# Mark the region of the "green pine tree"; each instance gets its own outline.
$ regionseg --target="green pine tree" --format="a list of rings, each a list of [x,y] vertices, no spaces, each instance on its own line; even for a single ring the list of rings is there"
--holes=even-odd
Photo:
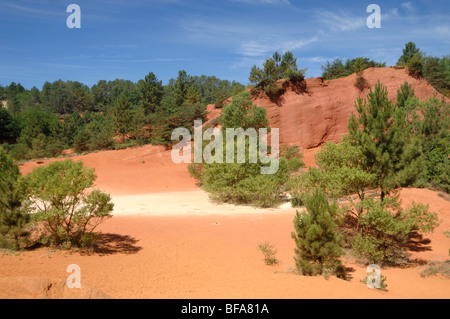
[[[0,236],[0,247],[20,249],[20,239],[25,234],[24,230],[30,219],[28,212],[28,208],[26,195],[21,184],[22,177],[18,167],[6,153],[2,147],[0,147]]]
[[[122,136],[122,143],[125,142],[125,138],[127,133],[131,130],[133,118],[132,117],[132,113],[131,106],[129,102],[125,97],[121,96],[117,101],[114,107],[113,112],[113,118],[115,130]]]
[[[306,198],[305,201],[307,212],[301,213],[297,212],[294,221],[295,232],[291,234],[296,243],[295,255],[296,266],[299,273],[306,275],[334,274],[340,276],[344,276],[345,272],[342,263],[338,258],[343,254],[342,245],[343,241],[342,236],[338,233],[337,228],[341,221],[338,211],[338,206],[335,204],[330,205],[325,194],[317,189],[314,193]]]
[[[158,81],[157,77],[151,71],[146,77],[145,75],[145,80],[140,82],[140,90],[142,99],[142,103],[145,110],[146,114],[153,113],[158,109],[161,104],[162,99],[164,94],[164,89],[162,83],[162,81]]]
[[[355,106],[359,114],[358,118],[353,113],[348,121],[349,137],[352,143],[360,147],[362,152],[361,162],[368,172],[376,175],[376,186],[381,190],[381,200],[394,189],[398,187],[411,185],[415,182],[423,167],[422,153],[419,140],[412,135],[407,120],[406,112],[402,109],[395,106],[388,98],[387,89],[378,82],[374,91],[370,90],[367,99],[358,98]]]
[[[405,108],[406,106],[406,101],[410,98],[414,98],[415,94],[414,90],[410,84],[406,81],[404,83],[397,92],[396,102],[396,106],[399,108]]]
[[[406,43],[404,50],[403,48],[403,53],[402,55],[397,62],[397,65],[407,65],[415,55],[421,54],[419,48],[416,48],[416,44],[415,43],[410,41],[411,42]]]

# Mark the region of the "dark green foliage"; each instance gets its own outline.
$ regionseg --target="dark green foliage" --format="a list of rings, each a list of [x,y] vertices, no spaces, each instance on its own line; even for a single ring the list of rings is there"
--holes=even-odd
[[[357,72],[361,72],[368,68],[373,67],[386,67],[386,62],[381,63],[365,58],[359,57],[354,59],[347,59],[345,63],[340,59],[336,59],[332,62],[327,61],[326,65],[322,67],[322,76],[323,80],[330,80],[345,77]]]
[[[20,84],[15,84],[17,83],[13,82],[7,87],[6,92],[8,110],[13,114],[19,113],[21,110],[21,105],[20,96],[25,92],[25,88]]]
[[[359,114],[357,118],[353,113],[348,124],[350,141],[356,146],[360,147],[362,152],[361,160],[365,168],[371,173],[376,175],[376,187],[381,190],[381,199],[393,189],[398,187],[412,185],[417,179],[424,166],[421,148],[419,140],[414,137],[408,124],[406,112],[400,108],[396,108],[388,98],[386,89],[378,82],[374,91],[370,90],[367,100],[358,97],[355,107]]]
[[[399,201],[388,195],[398,187],[414,184],[424,179],[424,172],[431,172],[423,167],[430,160],[425,154],[434,154],[441,164],[434,163],[433,168],[444,168],[448,153],[448,104],[435,98],[421,103],[420,109],[411,88],[406,82],[397,93],[397,106],[389,101],[385,89],[379,84],[368,94],[368,102],[358,98],[356,107],[359,114],[359,119],[352,115],[349,121],[349,138],[345,137],[339,145],[328,143],[315,157],[318,167],[310,167],[307,172],[291,179],[288,185],[294,201],[298,204],[305,204],[305,201],[314,191],[317,186],[331,198],[341,200],[340,209],[343,214],[344,222],[340,228],[345,236],[345,244],[363,263],[394,264],[409,262],[405,246],[414,234],[432,232],[438,224],[437,215],[429,211],[428,207],[421,204],[414,204],[406,209],[401,209]],[[419,110],[423,113],[423,119],[415,113]],[[422,149],[429,148],[428,152],[422,153]],[[379,200],[377,191],[382,191]],[[445,143],[445,148],[439,148]],[[437,155],[433,150],[439,150]]]
[[[229,97],[226,91],[221,89],[218,89],[216,93],[216,97],[215,108],[223,108],[225,100]]]
[[[251,69],[249,78],[250,83],[254,84],[257,92],[264,91],[270,98],[275,99],[281,95],[285,87],[276,83],[277,80],[286,79],[292,82],[299,83],[303,81],[306,69],[298,69],[297,64],[297,60],[290,51],[286,51],[282,57],[278,52],[275,52],[271,58],[267,58],[263,64],[263,68],[262,69],[254,65]]]
[[[39,107],[30,107],[15,116],[15,123],[17,123],[17,130],[20,131],[20,135],[14,148],[11,153],[15,159],[18,159],[55,156],[63,149],[64,143],[59,139],[60,127],[57,116],[46,109]]]
[[[220,102],[218,99],[218,91],[225,92],[226,98],[233,96],[241,92],[245,89],[245,86],[235,81],[222,80],[217,78],[214,76],[209,76],[204,75],[200,76],[191,76],[192,84],[196,86],[200,94],[201,98],[201,102],[206,105],[215,103]]]
[[[80,130],[78,132],[74,139],[73,146],[76,152],[92,151],[106,149],[111,149],[114,144],[114,140],[112,139],[112,135],[107,128],[107,124],[99,118],[92,121],[85,126]]]
[[[404,65],[408,65],[408,64],[413,58],[415,56],[421,55],[420,49],[416,48],[416,44],[413,42],[408,42],[403,50],[403,54],[402,55],[397,62],[397,65],[403,66]]]
[[[7,99],[7,92],[6,88],[1,85],[0,86],[0,101],[6,101]]]
[[[355,85],[360,91],[363,91],[364,87],[365,89],[366,84],[366,80],[361,76],[357,76],[356,80]]]
[[[10,141],[17,137],[19,137],[18,136],[20,132],[17,126],[17,124],[14,120],[13,117],[8,110],[0,106],[0,143],[4,141]]]
[[[192,77],[182,70],[176,79],[171,79],[166,86],[151,72],[136,83],[128,80],[116,79],[112,81],[100,80],[90,88],[80,82],[59,80],[51,83],[45,82],[40,92],[35,86],[28,91],[21,85],[13,82],[7,87],[0,86],[0,100],[7,103],[8,109],[0,108],[0,143],[18,143],[7,147],[13,157],[18,160],[39,157],[57,156],[63,149],[74,148],[78,151],[88,151],[112,148],[114,142],[111,138],[117,131],[123,142],[126,137],[133,145],[149,143],[163,144],[169,146],[174,143],[170,140],[172,128],[185,127],[192,130],[194,119],[206,120],[206,104],[215,102],[219,90],[229,97],[245,89],[239,82],[222,80],[215,77],[199,76]],[[121,111],[121,116],[113,113],[120,99],[126,99],[129,104],[125,112]]]
[[[178,109],[182,106],[184,102],[189,88],[192,84],[192,80],[190,76],[187,74],[185,70],[181,70],[180,72],[179,70],[178,76],[173,86],[174,96],[174,102]]]
[[[18,167],[0,146],[0,236],[0,248],[8,248],[19,249],[24,242],[28,234],[26,230],[29,220],[27,197],[23,187],[21,174]]]
[[[407,67],[409,74],[414,77],[423,77],[423,72],[424,56],[420,49],[415,47],[417,46],[412,42],[408,42],[403,50],[403,54],[402,55],[397,62],[397,66],[402,66]]]
[[[305,198],[305,203],[307,212],[301,213],[297,212],[294,221],[295,232],[291,234],[296,243],[295,255],[296,266],[299,273],[306,276],[321,275],[321,274],[328,275],[332,274],[341,277],[345,277],[345,269],[338,258],[343,254],[343,250],[341,246],[343,241],[342,235],[338,231],[338,227],[341,222],[341,218],[338,212],[338,206],[335,204],[330,205],[327,198],[323,192],[315,190],[313,194]]]
[[[355,86],[361,91],[365,88],[366,84],[366,81],[363,76],[364,69],[366,68],[366,64],[367,65],[365,60],[361,58],[357,58],[355,61],[354,66],[354,71],[356,74],[356,79]]]
[[[416,97],[415,96],[414,90],[412,87],[409,83],[405,81],[405,82],[400,88],[397,92],[396,103],[396,107],[401,108],[406,108],[408,99]]]
[[[440,100],[433,97],[419,104],[419,109],[423,114],[423,120],[417,119],[416,124],[423,151],[426,169],[422,171],[421,178],[423,184],[430,184],[430,186],[440,188],[447,192],[450,192],[450,165],[448,155],[450,152],[450,104],[444,100]]]
[[[39,134],[42,134],[46,136],[51,136],[54,131],[58,125],[58,119],[55,114],[48,110],[43,108],[39,108],[30,108],[23,112],[18,116],[21,130],[20,136],[18,142],[22,142],[26,144],[31,148],[33,139],[38,137]]]
[[[368,263],[386,264],[393,265],[407,261],[407,254],[404,246],[410,238],[413,233],[428,233],[433,231],[439,224],[437,214],[429,212],[428,207],[421,204],[413,204],[409,209],[402,210],[397,199],[393,198],[386,198],[382,201],[371,199],[366,199],[363,203],[363,208],[365,213],[361,215],[358,221],[357,234],[353,238],[352,247],[357,256]]]
[[[269,128],[269,123],[266,114],[266,109],[262,107],[259,107],[253,104],[250,93],[246,91],[234,97],[231,104],[225,107],[219,121],[223,128],[242,128],[245,130],[249,128],[259,129],[262,128]]]
[[[423,71],[424,59],[422,55],[420,54],[415,54],[409,61],[406,65],[408,68],[409,73],[411,76],[419,78],[423,76]]]
[[[112,112],[113,120],[113,125],[116,133],[122,137],[122,143],[126,142],[125,141],[126,135],[130,132],[132,125],[132,113],[131,106],[129,102],[125,96],[121,96],[117,101],[113,109],[113,114]]]
[[[250,141],[246,136],[245,141],[245,163],[237,163],[237,144],[234,150],[235,154],[234,163],[200,163],[189,165],[189,170],[193,177],[197,179],[204,189],[210,193],[212,198],[218,201],[254,205],[264,207],[276,206],[283,200],[284,186],[291,173],[298,170],[303,164],[298,148],[284,149],[280,152],[279,169],[275,174],[261,175],[261,167],[267,165],[262,163],[258,155],[257,163],[250,163],[249,158]],[[245,91],[237,95],[230,104],[224,108],[220,121],[224,137],[226,136],[226,128],[260,129],[269,127],[265,109],[252,104],[250,93]],[[224,138],[223,153],[224,162],[226,158],[226,138]]]
[[[426,57],[423,66],[423,75],[428,81],[432,86],[445,95],[450,96],[450,54],[441,58],[435,57]]]
[[[87,193],[86,190],[93,187],[96,177],[93,169],[85,168],[81,161],[77,162],[68,160],[54,162],[44,167],[35,168],[25,179],[27,187],[27,192],[33,205],[33,220],[43,227],[42,238],[46,238],[51,245],[72,245],[81,247],[83,243],[101,222],[110,217],[114,206],[110,201],[110,196],[97,190]]]
[[[288,188],[292,196],[293,205],[303,205],[305,197],[310,195],[318,186],[330,199],[337,199],[345,197],[352,205],[355,216],[358,216],[363,212],[358,203],[351,200],[351,196],[357,194],[359,200],[364,200],[367,191],[375,187],[375,174],[368,172],[360,160],[363,155],[362,151],[359,147],[352,145],[348,138],[344,137],[341,143],[328,142],[314,157],[318,167],[309,167],[307,172],[297,175],[290,179],[288,184]]]
[[[65,81],[59,80],[52,83],[46,82],[45,83],[40,94],[40,102],[48,109],[58,114],[71,114],[75,111],[82,112],[86,110],[90,110],[92,106],[89,87],[79,82]]]
[[[160,107],[161,103],[164,93],[164,89],[162,83],[162,81],[158,81],[157,77],[151,72],[146,76],[144,81],[139,82],[139,86],[142,97],[142,104],[146,114],[153,113]]]

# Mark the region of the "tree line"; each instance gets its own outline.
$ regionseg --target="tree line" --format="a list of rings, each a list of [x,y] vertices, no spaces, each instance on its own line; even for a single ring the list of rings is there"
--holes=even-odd
[[[424,78],[438,91],[446,96],[450,96],[450,55],[439,57],[428,55],[420,50],[414,42],[408,42],[402,50],[403,54],[399,58],[395,67],[407,68],[410,75],[420,78]],[[362,77],[362,71],[373,66],[377,68],[386,66],[386,62],[377,62],[367,58],[359,57],[352,59],[347,59],[345,62],[341,59],[336,59],[332,61],[327,61],[322,68],[322,76],[323,80],[330,80],[348,76],[354,73],[358,75],[356,86],[362,89],[365,82]]]
[[[243,85],[234,81],[222,80],[213,76],[191,76],[181,69],[177,78],[171,79],[166,86],[151,72],[136,83],[128,80],[118,79],[111,81],[101,80],[91,87],[76,81],[65,81],[45,82],[41,90],[34,87],[27,91],[21,84],[12,82],[8,87],[0,86],[0,99],[8,106],[0,108],[0,142],[16,160],[55,156],[65,149],[73,148],[78,152],[121,147],[147,143],[169,145],[171,128],[181,126],[192,127],[194,119],[204,119],[206,115],[206,105],[213,103],[219,107],[223,106],[223,101],[245,89]]]

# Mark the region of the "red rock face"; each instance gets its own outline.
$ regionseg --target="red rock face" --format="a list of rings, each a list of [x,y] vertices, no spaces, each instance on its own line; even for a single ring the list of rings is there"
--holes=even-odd
[[[396,69],[392,67],[385,68],[369,68],[364,71],[363,76],[367,82],[366,88],[361,92],[354,84],[357,78],[355,74],[340,79],[324,81],[320,78],[314,78],[306,79],[306,92],[296,92],[295,88],[289,87],[276,103],[272,102],[266,95],[253,98],[255,104],[266,108],[271,127],[280,129],[280,143],[291,145],[295,144],[304,149],[314,148],[330,141],[340,142],[343,136],[348,133],[347,127],[349,118],[352,112],[356,113],[355,104],[356,100],[360,96],[365,98],[369,92],[369,87],[373,89],[378,81],[387,87],[389,99],[395,99],[399,88],[406,81],[411,84],[415,91],[415,95],[421,100],[429,98],[436,91],[425,79],[417,79],[409,76],[405,69]],[[219,114],[211,114],[210,118]],[[437,97],[443,96],[437,92]]]

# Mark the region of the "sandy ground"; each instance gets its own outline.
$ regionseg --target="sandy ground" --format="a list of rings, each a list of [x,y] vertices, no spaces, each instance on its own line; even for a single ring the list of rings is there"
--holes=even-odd
[[[402,269],[398,268],[382,269],[382,274],[387,277],[388,291],[384,292],[368,288],[361,280],[366,276],[364,268],[348,260],[343,260],[350,271],[350,280],[346,281],[332,277],[304,277],[293,274],[294,264],[294,241],[290,236],[296,209],[288,204],[276,209],[261,209],[230,205],[217,205],[209,201],[207,194],[196,187],[195,182],[188,174],[185,165],[177,166],[170,161],[170,152],[154,146],[146,146],[140,148],[96,153],[73,158],[82,160],[87,166],[96,168],[98,188],[110,192],[115,205],[114,216],[99,226],[104,245],[99,253],[93,254],[52,250],[45,248],[0,257],[0,298],[44,298],[48,297],[81,298],[181,298],[185,299],[208,298],[265,298],[288,299],[328,298],[450,298],[450,280],[440,276],[421,278],[422,265]],[[402,201],[409,205],[412,201],[429,203],[431,209],[439,214],[442,225],[433,233],[419,240],[418,249],[412,253],[418,264],[433,260],[447,260],[450,241],[442,233],[450,228],[449,202],[430,190],[406,189],[401,192]],[[69,264],[78,264],[81,270],[82,293],[75,294],[65,289],[63,284],[69,275],[66,271]],[[257,245],[266,241],[278,248],[277,258],[282,262],[276,266],[266,266]],[[24,174],[49,161],[43,163],[31,162],[20,167]],[[50,294],[48,287],[58,287],[59,291]],[[305,156],[311,161],[314,150]]]
[[[64,280],[69,276],[66,269],[69,264],[77,264],[81,267],[82,284],[96,289],[115,298],[217,298],[221,299],[236,298],[282,298],[286,299],[323,298],[450,298],[450,280],[439,277],[422,278],[419,274],[422,267],[403,269],[383,269],[382,273],[387,277],[388,291],[383,292],[368,288],[361,280],[365,277],[364,268],[347,261],[346,266],[352,269],[350,282],[332,277],[328,279],[321,277],[305,277],[292,274],[294,245],[291,237],[293,214],[292,208],[269,211],[259,210],[231,215],[226,209],[210,214],[186,214],[165,216],[161,214],[118,215],[101,225],[100,229],[109,243],[102,253],[90,256],[42,249],[28,252],[18,256],[4,256],[1,260],[0,277],[17,276],[34,276]],[[276,246],[281,264],[277,266],[266,266],[263,261],[263,255],[257,248],[258,243],[267,241]],[[199,202],[197,207],[209,208],[210,204]],[[180,199],[191,194],[180,194]],[[124,204],[130,200],[125,196]],[[158,207],[154,205],[153,210],[158,211]]]

